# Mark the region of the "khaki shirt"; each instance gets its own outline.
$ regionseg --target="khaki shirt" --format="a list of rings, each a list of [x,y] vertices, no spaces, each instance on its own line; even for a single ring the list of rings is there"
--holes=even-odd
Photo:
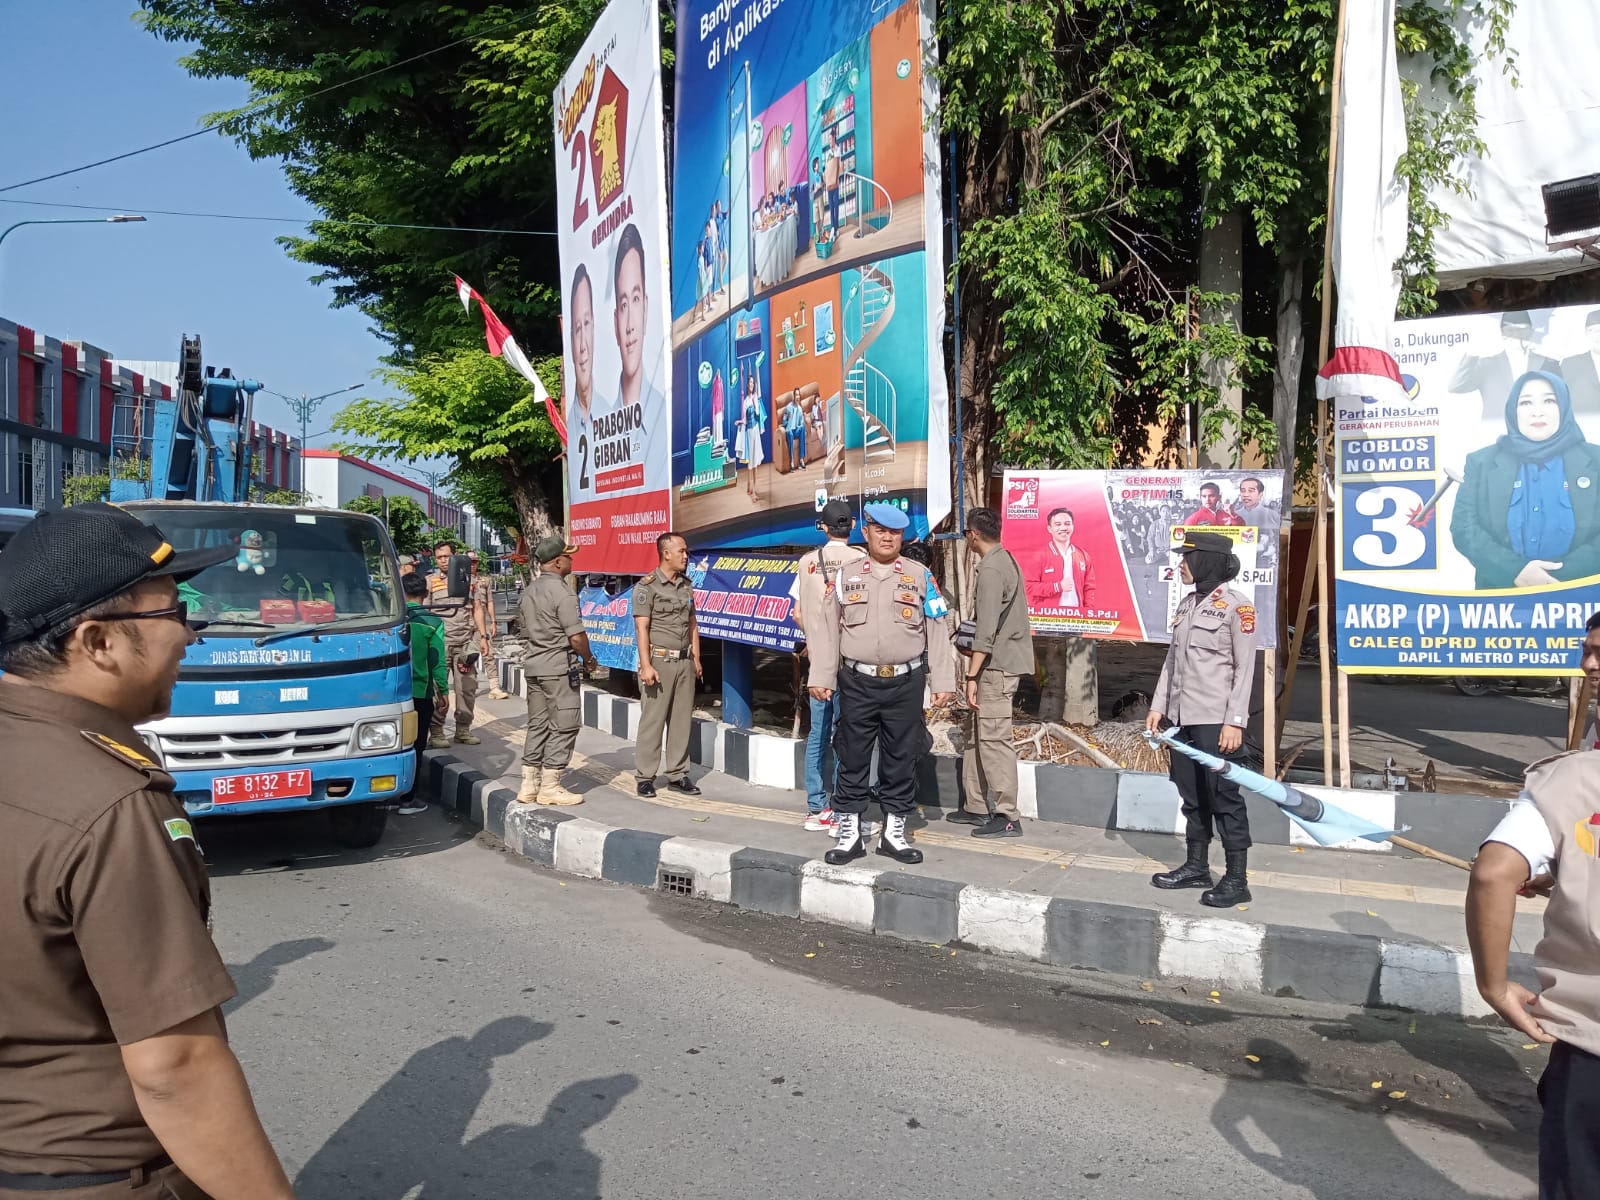
[[[860,556],[860,550],[851,548],[847,543],[830,539],[827,543],[802,555],[797,564],[797,582],[795,622],[803,633],[820,611],[828,585],[833,583],[841,565]]]
[[[937,588],[923,564],[905,558],[881,565],[860,552],[840,568],[834,586],[826,592],[815,628],[808,630],[810,653],[809,687],[835,688],[841,658],[874,665],[909,663],[924,653],[928,657],[930,685],[935,694],[955,691],[954,665],[948,623],[943,617],[927,618],[925,608],[930,591]]]
[[[651,648],[683,651],[690,648],[694,620],[693,587],[686,573],[669,582],[658,569],[646,575],[635,587],[633,594],[633,614],[635,619],[648,619],[649,648],[640,646],[641,657]]]
[[[119,1047],[149,1038],[219,1006],[237,992],[206,928],[210,897],[206,869],[170,776],[147,757],[144,744],[125,720],[95,704],[7,677],[0,680],[0,745],[27,751],[9,755],[0,786],[0,1171],[29,1174],[75,1174],[128,1170],[164,1153],[138,1110]]]
[[[1035,666],[1027,603],[1022,573],[1012,554],[996,547],[980,560],[976,573],[975,586],[973,651],[989,653],[984,667],[1015,675],[1032,674]]]
[[[1546,759],[1529,768],[1523,790],[1547,823],[1555,848],[1551,869],[1555,879],[1544,917],[1544,934],[1534,950],[1535,967],[1542,990],[1531,1011],[1543,1027],[1556,1038],[1594,1054],[1600,1054],[1600,819],[1600,755],[1580,750]]]
[[[566,675],[570,664],[571,637],[585,631],[576,594],[563,578],[554,572],[545,572],[530,582],[519,603],[519,615],[528,649],[522,664],[523,674],[536,678]]]
[[[429,607],[459,606],[452,611],[439,614],[444,622],[446,641],[452,645],[475,641],[479,638],[478,624],[475,614],[481,613],[484,620],[484,629],[488,629],[488,612],[492,601],[490,580],[485,576],[474,576],[470,578],[468,598],[459,601],[448,596],[448,580],[443,581],[438,591],[433,591],[430,577]],[[438,578],[444,579],[443,573],[436,573]]]
[[[1256,610],[1243,594],[1223,585],[1201,600],[1192,592],[1181,601],[1174,618],[1171,643],[1150,707],[1178,725],[1248,725],[1250,699],[1256,663]]]

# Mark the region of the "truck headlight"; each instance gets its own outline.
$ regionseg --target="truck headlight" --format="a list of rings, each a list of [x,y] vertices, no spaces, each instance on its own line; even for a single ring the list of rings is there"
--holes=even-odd
[[[398,748],[400,743],[399,723],[392,718],[361,723],[357,729],[357,746],[360,751],[367,752],[394,749]]]

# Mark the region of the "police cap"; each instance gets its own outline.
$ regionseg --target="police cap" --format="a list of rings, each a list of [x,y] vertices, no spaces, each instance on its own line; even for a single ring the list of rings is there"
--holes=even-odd
[[[1191,532],[1187,532],[1183,544],[1177,548],[1179,553],[1184,554],[1193,551],[1209,551],[1228,554],[1233,552],[1234,542],[1225,535],[1208,532]]]
[[[534,547],[534,558],[541,564],[549,562],[564,555],[572,555],[577,553],[577,547],[566,543],[562,537],[551,535],[540,540]]]
[[[159,529],[114,504],[89,503],[39,515],[16,533],[0,555],[0,644],[10,644],[32,637],[107,600],[147,579],[170,576],[180,583],[214,565],[236,557],[237,547],[234,542],[177,552]]]
[[[863,509],[866,520],[887,529],[897,531],[905,530],[911,524],[908,515],[895,505],[880,502],[865,505]]]

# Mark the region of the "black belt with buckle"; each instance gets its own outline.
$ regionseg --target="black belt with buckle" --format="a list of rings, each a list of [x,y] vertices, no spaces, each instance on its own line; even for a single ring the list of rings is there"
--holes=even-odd
[[[0,1189],[23,1191],[59,1191],[100,1186],[127,1181],[139,1170],[148,1173],[172,1165],[171,1156],[163,1155],[136,1168],[118,1171],[64,1175],[18,1174],[0,1171]]]
[[[689,651],[650,647],[650,657],[671,661],[683,660],[689,657]]]

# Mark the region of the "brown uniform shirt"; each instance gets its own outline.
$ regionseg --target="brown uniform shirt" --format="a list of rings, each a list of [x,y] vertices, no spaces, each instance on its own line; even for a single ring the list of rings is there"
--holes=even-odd
[[[0,679],[0,745],[12,750],[0,783],[0,1170],[25,1174],[76,1174],[130,1169],[163,1154],[138,1110],[118,1047],[149,1038],[220,1005],[237,992],[206,928],[210,894],[205,867],[182,807],[173,795],[173,779],[146,757],[142,741],[125,720],[95,704],[8,678]]]
[[[468,598],[461,600],[456,600],[449,597],[446,590],[430,597],[430,604],[436,606],[460,605],[453,611],[440,614],[444,623],[446,640],[452,645],[476,641],[479,635],[475,613],[483,613],[485,630],[489,628],[487,619],[490,603],[490,580],[483,576],[472,577]]]
[[[1032,674],[1035,667],[1024,581],[1021,569],[1012,555],[1003,549],[995,547],[981,559],[976,571],[974,611],[975,629],[972,650],[986,653],[985,669],[994,669],[1009,674]]]
[[[1233,725],[1243,728],[1249,726],[1250,698],[1256,662],[1256,610],[1242,593],[1222,585],[1202,599],[1193,592],[1184,597],[1175,613],[1171,643],[1150,707],[1178,725]]]
[[[853,561],[861,556],[860,548],[851,548],[846,542],[830,539],[824,545],[808,552],[799,559],[796,595],[795,622],[802,632],[818,618],[828,586],[834,582],[839,568],[845,561]]]
[[[563,578],[554,572],[546,572],[531,581],[519,602],[519,616],[528,647],[522,666],[523,673],[530,678],[559,676],[567,673],[570,661],[571,637],[584,631],[577,596]]]
[[[873,665],[903,664],[927,654],[930,686],[935,694],[955,691],[955,671],[947,620],[924,615],[929,591],[935,586],[927,569],[912,559],[897,559],[893,564],[880,564],[860,553],[840,568],[833,587],[826,593],[815,629],[808,629],[811,662],[808,686],[835,689],[841,658]]]
[[[693,587],[685,572],[672,581],[666,580],[658,569],[646,575],[635,588],[633,594],[633,613],[635,619],[648,618],[650,648],[684,651],[690,648],[693,617]],[[646,657],[647,647],[640,647],[641,657]]]

